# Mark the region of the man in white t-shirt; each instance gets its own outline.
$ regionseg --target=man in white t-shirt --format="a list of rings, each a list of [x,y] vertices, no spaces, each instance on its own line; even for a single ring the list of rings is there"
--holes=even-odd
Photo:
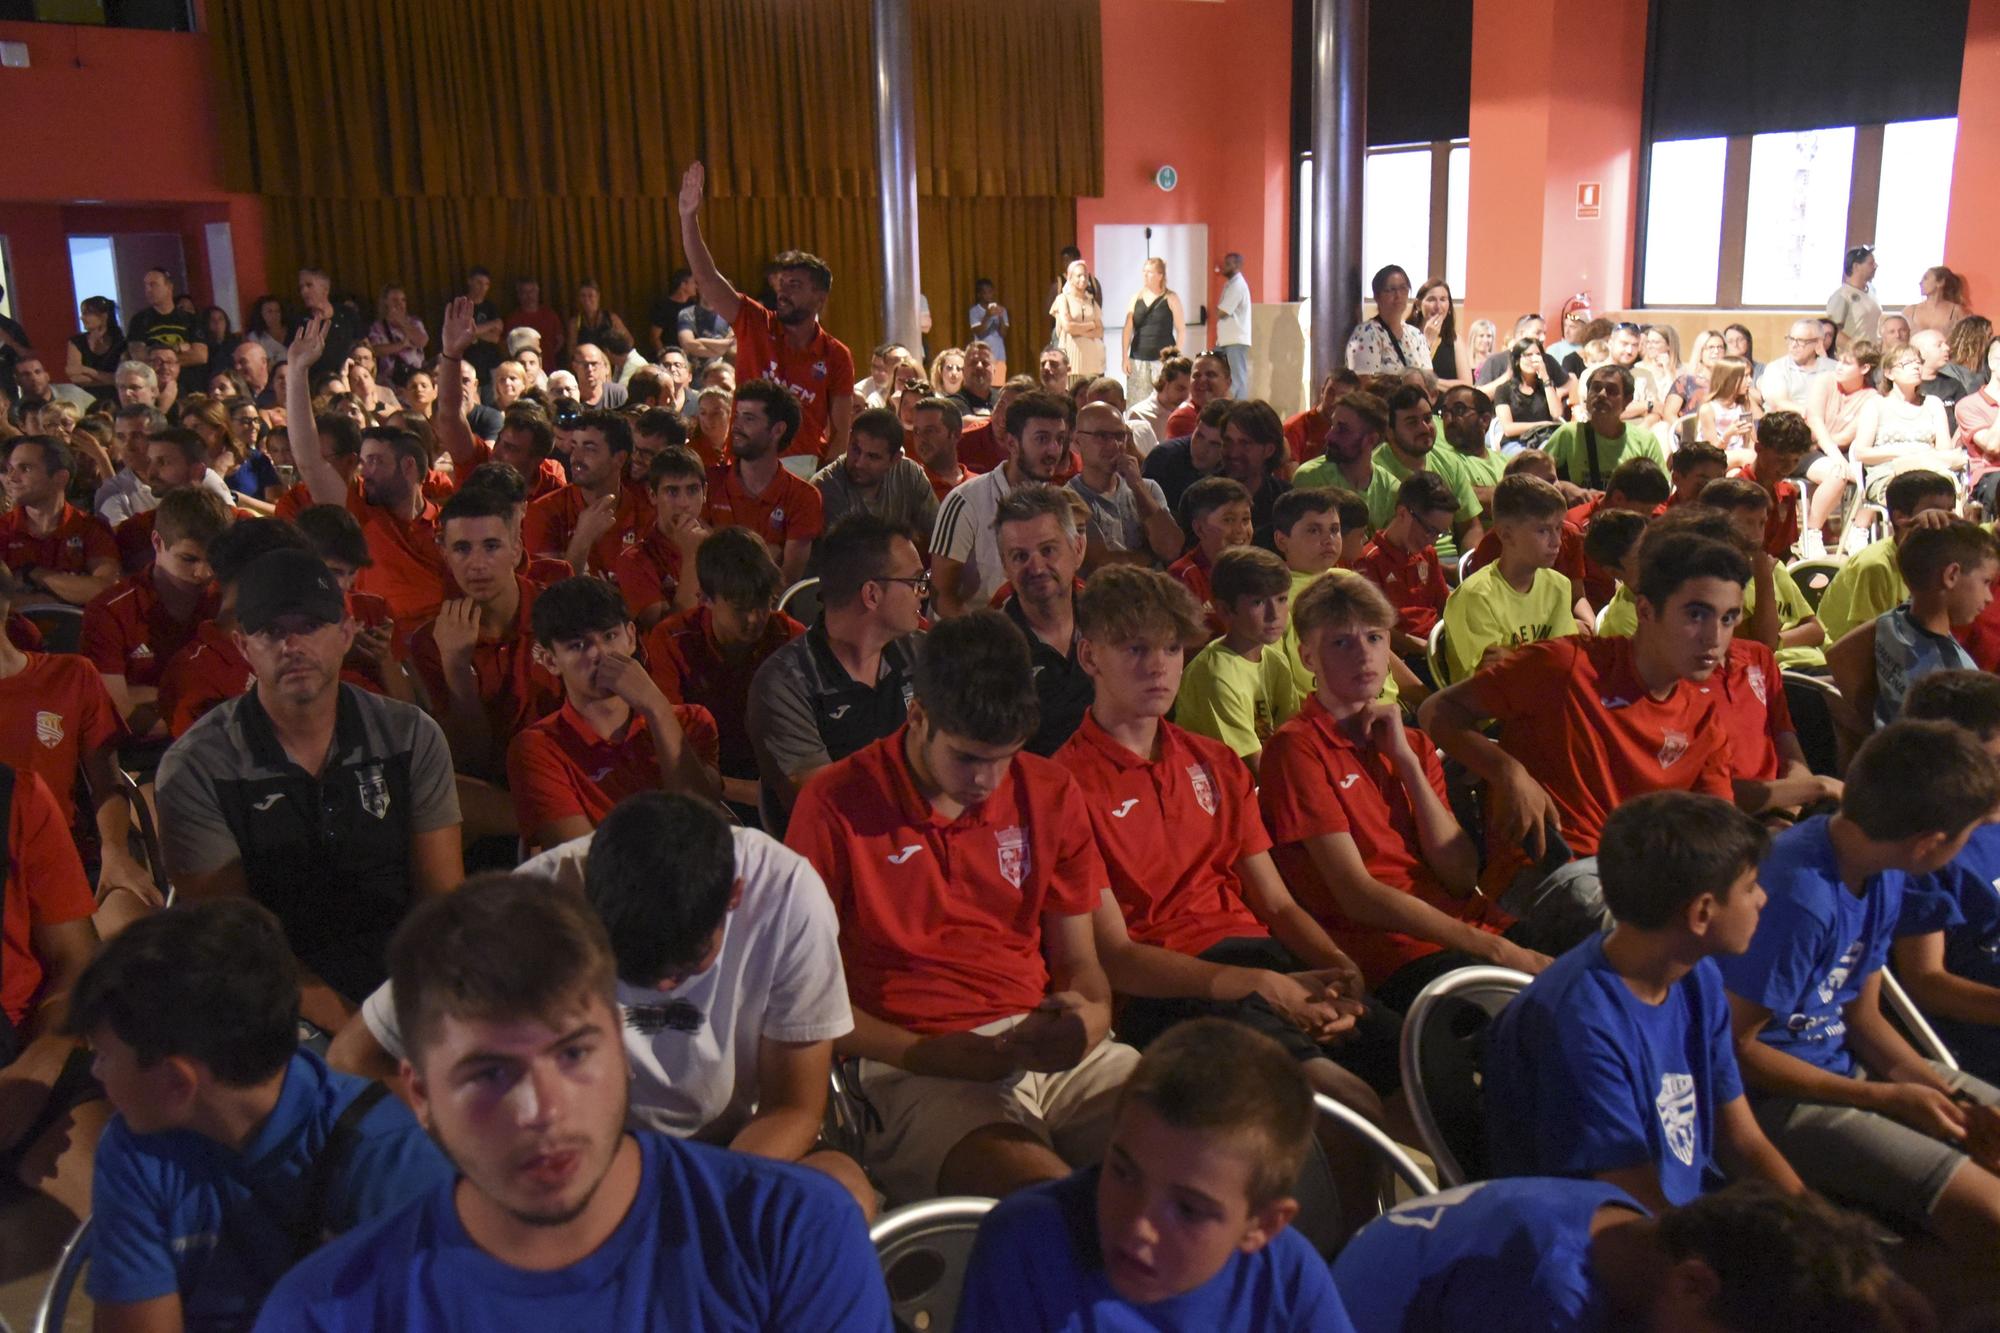
[[[646,791],[619,803],[591,834],[551,848],[524,864],[517,873],[545,877],[562,889],[583,892],[605,922],[616,957],[624,1040],[631,1076],[629,1125],[817,1168],[844,1184],[872,1217],[876,1194],[852,1158],[818,1147],[834,1040],[853,1029],[831,898],[818,874],[804,859],[765,834],[727,824],[711,805],[683,796]],[[402,1051],[391,988],[385,984],[364,1002],[360,1021],[343,1028],[329,1056],[334,1067],[387,1080]]]
[[[1240,400],[1250,396],[1249,354],[1252,341],[1252,300],[1247,280],[1242,272],[1243,258],[1239,253],[1231,252],[1224,256],[1218,270],[1225,279],[1218,299],[1215,348],[1224,355],[1230,368],[1231,396]]]
[[[1837,363],[1824,355],[1821,328],[1818,320],[1808,317],[1794,321],[1787,334],[1787,356],[1772,360],[1759,383],[1766,413],[1782,410],[1807,414],[1806,402],[1812,380],[1835,369]]]

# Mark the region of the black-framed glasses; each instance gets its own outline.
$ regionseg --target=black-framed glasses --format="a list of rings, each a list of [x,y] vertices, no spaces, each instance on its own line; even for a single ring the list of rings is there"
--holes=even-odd
[[[914,576],[880,576],[870,581],[879,583],[908,584],[920,598],[930,597],[933,589],[932,575],[926,571]]]

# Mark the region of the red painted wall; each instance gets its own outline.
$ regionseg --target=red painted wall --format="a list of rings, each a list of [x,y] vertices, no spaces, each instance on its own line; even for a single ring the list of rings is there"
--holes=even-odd
[[[1254,301],[1275,303],[1289,298],[1291,7],[1289,0],[1100,0],[1103,52],[1105,195],[1077,200],[1077,245],[1089,256],[1096,225],[1207,223],[1211,268],[1228,250],[1242,253]],[[1168,194],[1152,183],[1156,170],[1167,163],[1177,167],[1180,184]],[[1212,306],[1221,282],[1212,275],[1203,300]]]
[[[1957,141],[1943,262],[1967,277],[1975,307],[1991,309],[2000,294],[2000,257],[1993,245],[1993,218],[2000,213],[2000,144],[1995,143],[1990,128],[2000,124],[2000,0],[1970,0],[1958,112],[1961,130]]]

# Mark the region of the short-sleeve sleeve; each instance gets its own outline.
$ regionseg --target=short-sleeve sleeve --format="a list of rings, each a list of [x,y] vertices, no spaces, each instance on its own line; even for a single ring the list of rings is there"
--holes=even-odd
[[[1717,959],[1727,991],[1743,999],[1762,1006],[1781,1018],[1795,1010],[1806,993],[1821,978],[1820,948],[1826,925],[1790,895],[1774,896],[1767,902],[1747,950],[1741,955]]]
[[[1727,1003],[1719,972],[1709,960],[1703,960],[1708,966],[1697,965],[1695,985],[1700,988],[1708,1026],[1705,1039],[1712,1078],[1710,1094],[1713,1107],[1716,1111],[1745,1094],[1736,1052],[1731,1012]]]
[[[767,881],[763,888],[784,894],[785,904],[769,1000],[764,1012],[762,1036],[781,1042],[813,1042],[833,1039],[851,1032],[854,1026],[838,944],[838,920],[823,880],[808,862],[773,850],[765,855],[791,863],[782,886]]]
[[[1281,728],[1271,739],[1260,762],[1260,782],[1258,796],[1270,837],[1281,844],[1297,843],[1325,834],[1350,832],[1350,819],[1308,734],[1297,725]]]
[[[223,816],[213,778],[181,742],[172,747],[163,758],[156,776],[155,793],[159,809],[159,830],[163,854],[170,876],[206,875],[242,858],[242,850]]]
[[[1262,749],[1264,742],[1255,734],[1256,702],[1253,692],[1245,686],[1239,673],[1211,668],[1183,679],[1183,687],[1176,704],[1175,721],[1186,729],[1222,742],[1239,756],[1255,755]]]
[[[746,707],[746,725],[760,760],[777,771],[765,773],[767,781],[774,776],[790,778],[798,774],[823,768],[831,762],[809,702],[801,690],[786,653],[781,652],[766,660],[753,679]]]
[[[556,743],[543,728],[535,727],[518,733],[509,745],[505,762],[520,834],[532,842],[543,828],[560,819],[587,816],[583,803]]]
[[[1052,818],[1057,822],[1051,841],[1054,857],[1044,911],[1060,915],[1086,915],[1096,909],[1110,880],[1101,856],[1082,794],[1074,779],[1064,776]]]
[[[845,833],[842,822],[828,795],[828,784],[822,780],[809,780],[801,791],[786,827],[784,844],[803,857],[821,878],[838,917],[851,896],[851,877],[848,870]]]
[[[115,539],[108,525],[94,515],[88,517],[81,534],[84,548],[84,560],[86,571],[106,562],[118,564],[118,551]]]
[[[824,502],[818,489],[807,482],[800,482],[794,489],[794,498],[791,502],[792,512],[785,517],[785,533],[787,541],[817,539],[824,531]]]
[[[1503,661],[1477,674],[1479,701],[1493,717],[1501,720],[1530,715],[1549,706],[1553,693],[1552,687],[1572,675],[1579,651],[1573,636],[1526,645],[1508,656]]]
[[[392,1059],[400,1060],[405,1054],[394,1004],[393,983],[385,982],[363,1000],[359,1015],[369,1033]]]
[[[975,549],[977,536],[973,516],[961,488],[948,493],[940,505],[932,532],[931,549],[934,555],[942,556],[962,564],[971,563]]]
[[[678,581],[658,568],[641,543],[625,547],[613,564],[613,577],[625,600],[627,608],[636,618],[658,602],[672,600]]]
[[[132,1135],[121,1120],[114,1120],[99,1143],[94,1160],[91,1199],[91,1251],[85,1287],[93,1302],[130,1305],[176,1292],[179,1282],[167,1214],[153,1182],[141,1168],[145,1158],[135,1148]]]
[[[126,728],[106,687],[98,673],[80,670],[78,696],[80,719],[80,751],[88,754],[120,740],[126,735]]]
[[[675,704],[674,710],[687,744],[709,768],[720,768],[720,745],[718,728],[714,717],[706,707],[696,704]]]
[[[827,367],[827,393],[829,402],[840,401],[852,396],[856,378],[853,356],[849,348],[838,340],[833,340]]]
[[[122,676],[127,672],[126,647],[117,617],[110,611],[106,601],[118,592],[114,588],[92,599],[84,608],[79,645],[80,654],[105,675]]]
[[[9,850],[27,893],[31,926],[57,925],[91,916],[96,905],[72,836],[55,797],[42,777],[24,769],[17,770],[11,822],[15,846]]]
[[[411,759],[411,788],[415,809],[411,824],[412,831],[422,833],[458,826],[461,822],[455,775],[447,743],[438,722],[411,706],[410,713],[414,729]]]
[[[1897,937],[1930,934],[1964,925],[1966,920],[1959,895],[1960,880],[1967,872],[1956,862],[1937,872],[1910,880],[1906,883],[1895,927]]]

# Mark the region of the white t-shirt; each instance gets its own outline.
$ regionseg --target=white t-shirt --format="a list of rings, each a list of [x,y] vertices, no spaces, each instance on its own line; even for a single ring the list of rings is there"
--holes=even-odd
[[[1217,317],[1214,345],[1218,348],[1234,345],[1252,345],[1252,302],[1247,280],[1240,271],[1225,281],[1218,298]]]
[[[966,606],[982,608],[1007,580],[1000,558],[994,526],[998,505],[1012,490],[1004,464],[987,473],[975,476],[951,490],[940,504],[932,535],[931,552],[960,562],[964,567],[961,584]]]
[[[713,966],[667,991],[618,983],[617,996],[624,1022],[623,1037],[632,1076],[628,1122],[632,1127],[724,1143],[733,1137],[756,1111],[759,1039],[803,1043],[835,1039],[852,1031],[853,1023],[838,947],[838,924],[825,883],[804,859],[760,831],[734,828],[736,867],[744,886],[740,904],[725,917],[722,947]],[[547,850],[521,866],[521,873],[545,875],[580,893],[591,834]],[[385,984],[365,1000],[361,1013],[372,1035],[395,1057],[402,1053],[391,988]]]

